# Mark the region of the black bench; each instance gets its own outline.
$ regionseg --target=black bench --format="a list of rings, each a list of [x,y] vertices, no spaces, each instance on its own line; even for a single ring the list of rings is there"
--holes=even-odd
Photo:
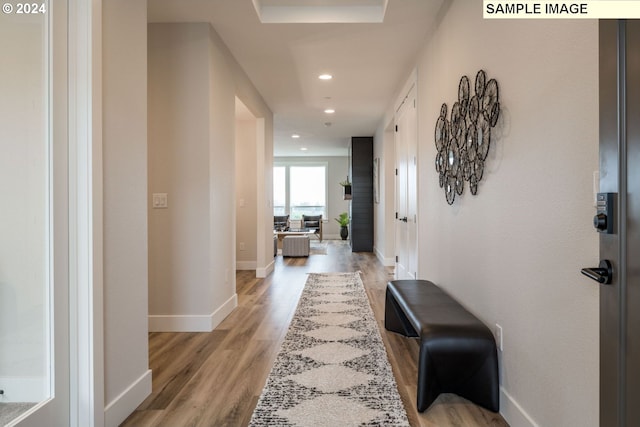
[[[417,408],[420,413],[426,410],[441,393],[454,393],[494,412],[499,412],[499,388],[497,351],[494,338],[490,330],[478,319],[433,283],[423,280],[396,280],[388,283],[386,292],[385,315],[385,329],[410,337],[420,337],[420,347],[418,365]]]

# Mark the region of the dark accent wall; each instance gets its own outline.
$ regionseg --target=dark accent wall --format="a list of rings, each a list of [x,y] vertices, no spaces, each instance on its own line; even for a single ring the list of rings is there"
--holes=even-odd
[[[373,137],[352,137],[351,146],[351,173],[352,189],[350,238],[352,251],[357,252],[373,252],[373,244],[374,240],[373,235],[374,226],[373,209]]]

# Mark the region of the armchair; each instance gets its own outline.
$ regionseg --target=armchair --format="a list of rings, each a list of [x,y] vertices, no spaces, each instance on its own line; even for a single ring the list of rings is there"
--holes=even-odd
[[[315,229],[314,233],[319,239],[321,241],[323,240],[322,217],[322,215],[310,216],[306,215],[302,215],[302,224],[303,228]]]
[[[274,230],[277,231],[287,231],[289,227],[289,215],[284,215],[282,216],[274,216]]]

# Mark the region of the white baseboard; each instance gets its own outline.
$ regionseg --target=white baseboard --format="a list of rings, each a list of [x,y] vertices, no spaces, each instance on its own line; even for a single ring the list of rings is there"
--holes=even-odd
[[[219,307],[216,311],[209,315],[149,315],[149,332],[210,332],[214,329],[237,307],[238,303],[237,294],[235,294]]]
[[[275,262],[273,259],[266,267],[262,268],[256,268],[256,277],[259,278],[264,278],[266,277],[274,271]]]
[[[388,267],[394,267],[395,265],[395,260],[393,257],[389,258],[385,258],[381,252],[376,248],[374,248],[374,253],[375,251],[376,256],[383,265],[383,266]]]
[[[500,402],[501,410],[500,412],[503,417],[508,423],[510,427],[538,427],[538,426],[517,401],[502,387],[500,387]]]
[[[236,264],[236,270],[246,271],[249,270],[256,270],[257,268],[257,261],[237,261]]]
[[[117,427],[152,393],[152,370],[147,370],[144,374],[117,397],[105,407],[104,416],[105,427]]]
[[[4,390],[4,394],[0,396],[0,403],[23,402],[41,402],[49,397],[49,385],[46,377],[0,377],[0,389]]]

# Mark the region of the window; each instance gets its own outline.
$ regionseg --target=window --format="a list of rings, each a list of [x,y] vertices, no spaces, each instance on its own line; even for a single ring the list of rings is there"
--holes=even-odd
[[[274,215],[284,215],[289,214],[292,219],[301,218],[302,215],[327,215],[326,204],[327,197],[326,186],[326,178],[327,164],[284,164],[274,166]]]

